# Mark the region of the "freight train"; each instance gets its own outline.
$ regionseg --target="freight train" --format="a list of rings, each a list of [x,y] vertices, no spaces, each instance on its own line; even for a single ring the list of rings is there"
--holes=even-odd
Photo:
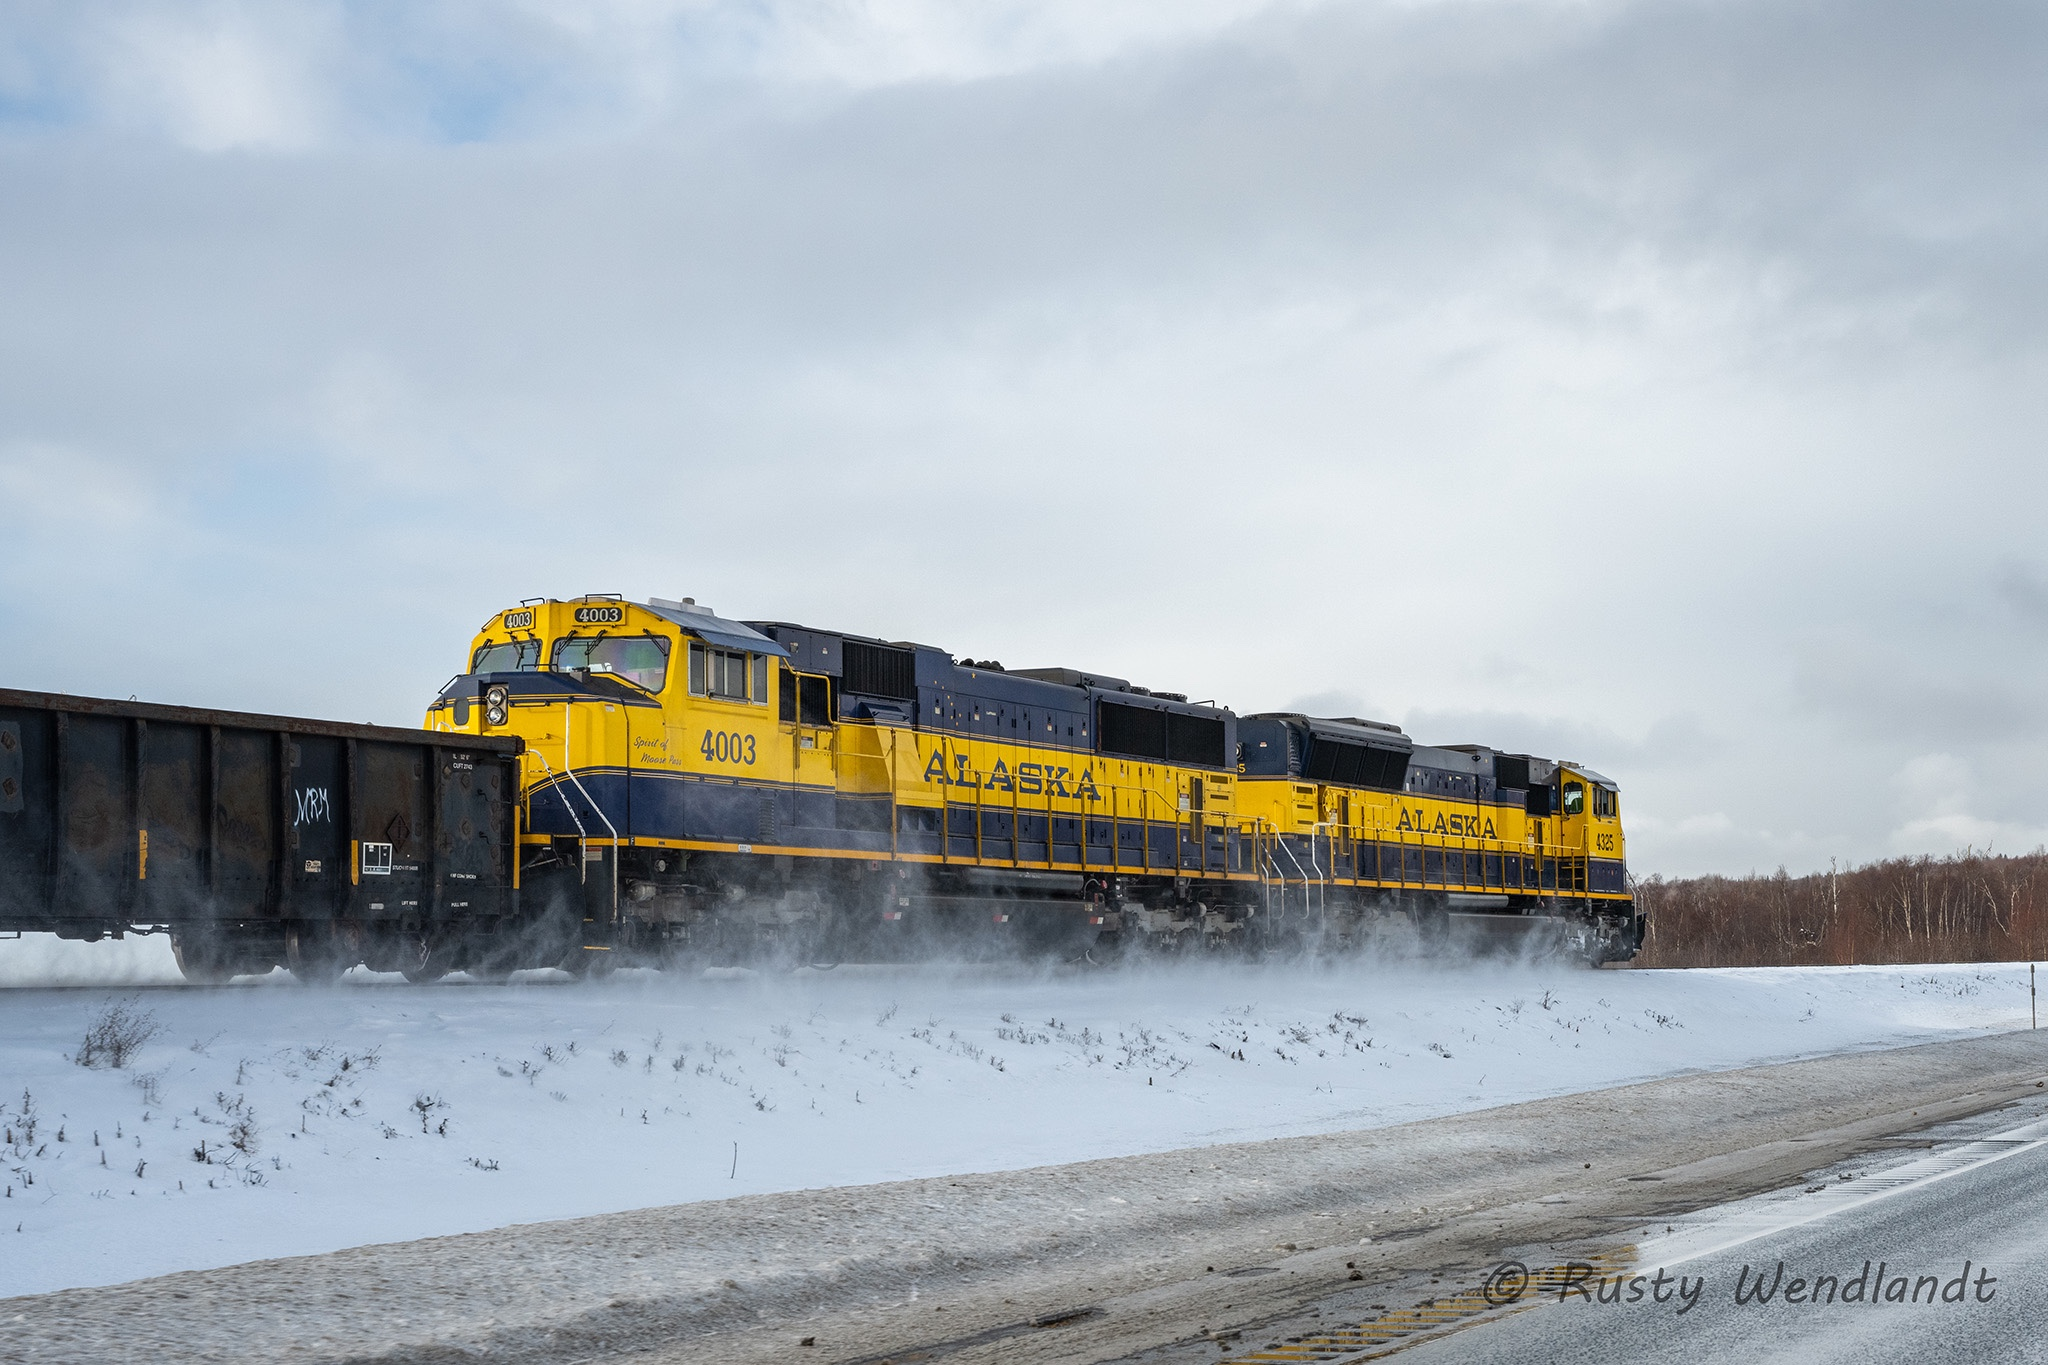
[[[166,927],[188,976],[203,980],[280,965],[317,980],[359,961],[425,981],[455,969],[490,978],[538,965],[599,973],[624,964],[889,960],[931,953],[1023,951],[1100,958],[1109,952],[1340,948],[1389,932],[1430,942],[1476,926],[1545,933],[1594,962],[1632,957],[1645,931],[1630,897],[1616,783],[1581,764],[1469,745],[1427,747],[1381,721],[1234,711],[1102,674],[957,658],[935,647],[780,622],[729,620],[689,600],[592,597],[527,600],[488,619],[416,733],[0,694],[0,929],[47,928],[82,937]],[[76,775],[83,733],[94,733],[95,779]],[[101,793],[90,815],[80,813],[83,787]]]

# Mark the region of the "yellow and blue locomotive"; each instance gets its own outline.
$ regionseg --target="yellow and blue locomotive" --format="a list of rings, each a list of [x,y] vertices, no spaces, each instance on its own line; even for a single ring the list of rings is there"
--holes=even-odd
[[[1351,940],[1392,919],[1440,937],[1456,915],[1478,923],[1555,925],[1595,960],[1632,956],[1643,934],[1628,891],[1616,784],[1585,766],[1472,746],[1426,748],[1389,724],[1286,714],[1252,715],[1072,669],[1008,669],[925,646],[779,622],[727,620],[692,600],[534,600],[493,616],[472,643],[467,667],[428,709],[427,729],[523,740],[518,876],[532,929],[497,949],[499,967],[562,960],[573,967],[758,951],[765,940],[804,960],[900,955],[925,942],[1017,939],[1050,948]]]

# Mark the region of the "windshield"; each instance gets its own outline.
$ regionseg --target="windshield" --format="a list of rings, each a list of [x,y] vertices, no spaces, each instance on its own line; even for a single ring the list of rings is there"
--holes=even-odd
[[[476,651],[470,672],[474,674],[513,671],[534,671],[539,664],[540,644],[537,640],[517,641],[484,645]]]
[[[585,669],[613,674],[651,692],[658,692],[664,687],[670,642],[652,635],[624,637],[567,637],[556,641],[551,666],[557,670]]]

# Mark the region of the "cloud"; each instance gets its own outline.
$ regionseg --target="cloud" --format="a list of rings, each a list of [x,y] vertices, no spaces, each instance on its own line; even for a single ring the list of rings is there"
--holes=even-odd
[[[1894,852],[1921,853],[1932,847],[1947,850],[1968,848],[2009,854],[2036,850],[2048,843],[2048,820],[2037,818],[2030,824],[1984,816],[1971,809],[1981,797],[1981,787],[1970,763],[1944,751],[1919,755],[1901,765],[1893,780],[1903,818],[1888,838]]]
[[[115,16],[98,35],[101,82],[109,113],[129,124],[161,129],[179,144],[207,153],[249,148],[292,149],[310,147],[325,132],[315,93],[317,74],[310,59],[316,46],[332,32],[306,11],[270,10],[256,6],[217,4],[185,10],[135,9]]]
[[[1295,698],[1276,709],[1280,711],[1313,716],[1376,719],[1377,708],[1350,692],[1335,690],[1306,694]]]
[[[1899,3],[1569,4],[743,5],[702,3],[17,7],[0,40],[0,484],[25,531],[0,539],[0,624],[19,683],[411,722],[490,610],[535,593],[653,592],[1023,662],[1081,665],[1237,706],[1385,715],[1427,742],[1475,742],[1581,760],[1622,781],[1640,866],[1670,872],[1857,857],[1969,835],[1960,816],[2025,830],[2048,822],[2027,779],[2048,757],[2023,681],[2048,663],[2031,548],[2047,483],[2038,68],[2048,37],[2034,8],[1972,0],[1937,23]],[[1956,758],[1961,805],[1902,807],[1899,764],[1929,751]]]
[[[1831,721],[1834,726],[1863,738],[1995,743],[2039,734],[2043,726],[2039,709],[2022,685],[1967,666],[1957,671],[1954,660],[1931,652],[1918,640],[1822,646],[1809,652],[1798,668],[1794,686],[1802,709]]]
[[[963,7],[913,0],[847,5],[798,0],[598,0],[582,3],[349,4],[344,0],[202,0],[193,4],[116,0],[88,11],[30,0],[0,30],[0,104],[17,119],[149,133],[200,151],[328,147],[364,141],[465,142],[511,138],[604,138],[693,118],[712,105],[769,99],[799,107],[846,94],[919,84],[958,85],[1040,70],[1090,66],[1215,37],[1270,10],[1300,11],[1268,0],[1195,0],[1181,5],[1023,0]]]
[[[1441,712],[1417,709],[1403,717],[1407,729],[1435,744],[1481,742],[1507,752],[1525,752],[1582,762],[1598,768],[1601,762],[1633,768],[1697,763],[1724,750],[1696,715],[1659,716],[1640,735],[1630,736],[1581,718],[1488,710]],[[1479,734],[1493,737],[1483,742],[1470,738]]]
[[[2009,561],[2000,567],[1997,585],[1998,595],[2016,615],[2038,627],[2048,627],[2048,582],[2044,582],[2040,572],[2032,565],[2017,561]]]

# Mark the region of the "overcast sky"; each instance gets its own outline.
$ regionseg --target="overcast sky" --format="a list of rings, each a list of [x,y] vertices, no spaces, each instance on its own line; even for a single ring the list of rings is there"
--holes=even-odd
[[[1249,710],[1300,708],[1393,719],[1426,743],[1480,742],[1586,762],[1621,782],[1636,871],[1738,873],[1981,846],[2021,852],[2048,838],[2046,498],[2048,12],[2036,4],[1158,1],[730,0],[180,4],[14,0],[0,26],[0,685],[412,724],[488,614],[524,598],[610,590],[926,643],[1015,665],[1082,665]]]

